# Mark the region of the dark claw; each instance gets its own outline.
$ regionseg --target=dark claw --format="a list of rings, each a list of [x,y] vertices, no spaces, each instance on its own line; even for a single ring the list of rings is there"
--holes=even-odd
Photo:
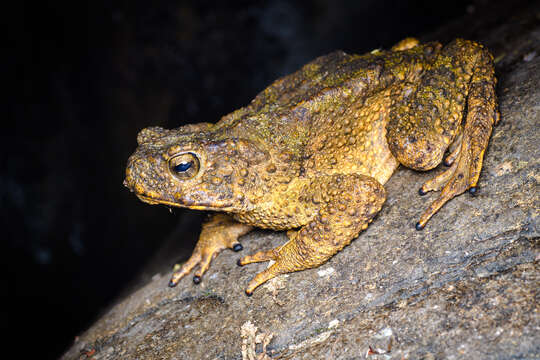
[[[242,266],[244,265],[241,263],[241,259],[238,259],[236,264],[241,267]]]
[[[469,192],[472,196],[475,196],[477,192],[477,187],[472,187],[468,190]]]
[[[239,243],[238,243],[234,245],[232,249],[233,251],[238,252],[243,250],[243,246]]]
[[[248,292],[246,289],[245,294],[249,297],[250,297],[254,294],[252,292]]]
[[[419,195],[422,196],[427,194],[428,193],[424,191],[422,187],[418,190]]]
[[[201,277],[196,275],[193,278],[194,285],[195,284],[199,284],[201,281]]]
[[[425,227],[421,225],[420,222],[417,222],[415,226],[416,230],[420,231],[421,230]]]
[[[169,288],[170,286],[171,288],[176,286],[178,284],[176,283],[171,280],[170,280],[168,284]]]

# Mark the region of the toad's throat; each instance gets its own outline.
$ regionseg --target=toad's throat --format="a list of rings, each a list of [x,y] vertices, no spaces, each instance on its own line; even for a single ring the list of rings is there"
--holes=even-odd
[[[188,204],[190,203],[180,201],[176,202],[169,201],[160,199],[158,200],[145,195],[140,194],[136,194],[139,199],[144,202],[153,205],[160,204],[170,206],[178,207],[187,208],[195,210],[219,210],[223,211],[228,209],[232,207],[232,204],[225,203],[221,204],[214,204],[210,205],[200,204]]]

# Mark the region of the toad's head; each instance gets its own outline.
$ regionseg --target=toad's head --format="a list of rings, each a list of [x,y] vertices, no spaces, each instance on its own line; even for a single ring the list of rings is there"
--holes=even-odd
[[[190,125],[169,131],[159,127],[144,128],[137,136],[138,146],[134,154],[129,157],[124,184],[143,201],[152,204],[158,204],[202,210],[213,210],[235,212],[245,210],[249,205],[245,198],[246,194],[257,188],[258,176],[254,166],[265,162],[269,155],[258,149],[256,145],[247,140],[234,138],[224,138],[216,132],[211,131],[209,127],[203,131],[193,131],[194,127]]]

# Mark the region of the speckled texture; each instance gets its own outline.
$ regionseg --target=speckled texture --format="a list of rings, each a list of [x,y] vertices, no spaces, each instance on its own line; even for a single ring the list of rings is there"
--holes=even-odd
[[[445,162],[451,167],[423,186],[421,191],[441,190],[440,196],[420,218],[416,229],[422,229],[428,220],[449,200],[477,184],[492,128],[498,117],[492,56],[481,44],[460,38],[443,47],[438,41],[422,44],[410,37],[387,51],[379,50],[360,56],[338,51],[316,59],[295,72],[276,81],[261,93],[247,106],[224,117],[215,125],[206,123],[189,125],[172,130],[155,127],[142,130],[137,138],[139,146],[128,162],[125,185],[147,203],[223,212],[233,216],[229,221],[221,219],[222,226],[214,227],[215,219],[205,225],[198,244],[190,260],[173,275],[170,285],[175,286],[181,278],[196,269],[194,281],[198,283],[214,257],[221,251],[238,243],[238,237],[254,227],[276,230],[289,230],[287,244],[241,258],[239,265],[273,260],[273,264],[250,281],[245,291],[249,295],[264,282],[278,275],[320,266],[365,230],[386,200],[384,185],[400,163],[416,170],[430,170],[440,163],[447,148],[452,144],[453,150]]]
[[[236,359],[249,358],[250,350],[262,351],[264,341],[274,334],[266,349],[269,357],[287,359],[362,359],[372,347],[373,352],[391,350],[389,354],[368,356],[372,359],[536,359],[539,353],[540,251],[538,220],[540,206],[539,189],[540,157],[538,145],[540,116],[540,56],[531,54],[540,47],[540,27],[536,17],[538,6],[517,16],[482,39],[498,59],[497,68],[501,123],[494,129],[480,180],[481,187],[474,198],[464,195],[447,204],[421,233],[412,229],[412,221],[433,197],[424,198],[409,190],[418,187],[431,176],[401,168],[386,184],[387,200],[377,218],[359,238],[319,268],[277,277],[265,284],[249,298],[241,294],[246,282],[266,266],[259,263],[245,269],[233,266],[239,255],[228,250],[216,258],[202,283],[195,287],[189,279],[183,279],[174,290],[166,287],[170,273],[157,274],[152,281],[120,301],[79,338],[62,359],[84,359],[91,353],[93,359]],[[249,252],[282,244],[287,237],[284,233],[257,231],[242,237],[245,250]],[[502,35],[512,33],[512,42]],[[471,23],[480,26],[476,15]]]

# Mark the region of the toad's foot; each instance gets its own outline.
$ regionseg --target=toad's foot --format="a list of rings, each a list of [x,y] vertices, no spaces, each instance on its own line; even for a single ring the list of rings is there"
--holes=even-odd
[[[438,191],[442,189],[440,196],[425,210],[416,226],[418,230],[422,229],[430,218],[448,201],[454,197],[468,190],[473,195],[476,193],[477,185],[483,162],[483,158],[491,130],[490,125],[488,136],[484,139],[480,139],[472,137],[466,132],[459,147],[448,155],[445,161],[450,167],[439,175],[429,180],[420,188],[419,192],[422,196],[429,191]]]
[[[224,214],[215,214],[209,221],[203,224],[199,240],[191,256],[186,263],[183,264],[181,268],[173,273],[169,283],[170,288],[176,286],[181,279],[192,271],[197,265],[198,268],[194,275],[193,279],[194,283],[198,284],[202,276],[208,269],[212,260],[224,249],[229,248],[238,251],[243,249],[237,238],[243,235],[250,231],[252,227],[235,221],[230,217]]]
[[[243,258],[238,261],[238,265],[242,266],[251,263],[273,260],[274,264],[254,277],[249,283],[245,291],[248,296],[261,284],[281,274],[313,268],[323,264],[344,247],[350,243],[368,224],[381,208],[385,200],[385,190],[375,179],[366,176],[354,175],[345,176],[335,175],[333,176],[322,176],[313,180],[309,188],[312,194],[303,194],[303,198],[311,199],[316,194],[327,194],[314,218],[297,231],[292,230],[287,233],[289,241],[285,244],[274,249],[259,252]]]

